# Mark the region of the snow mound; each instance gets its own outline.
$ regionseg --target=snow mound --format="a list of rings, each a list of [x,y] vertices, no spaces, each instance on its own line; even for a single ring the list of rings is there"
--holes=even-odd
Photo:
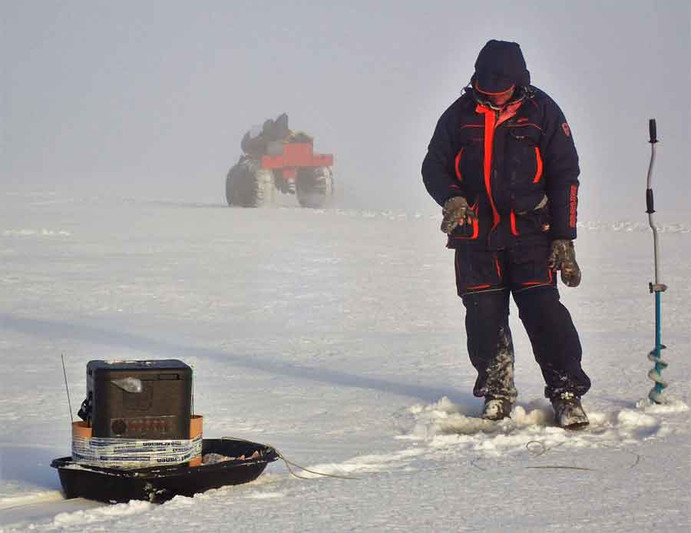
[[[647,413],[654,414],[668,414],[687,412],[689,409],[688,405],[681,400],[671,399],[662,404],[656,404],[647,398],[636,403],[636,407]]]
[[[523,450],[537,445],[547,448],[562,446],[578,448],[605,446],[641,441],[661,434],[662,420],[652,415],[683,410],[682,403],[671,406],[650,406],[607,412],[589,411],[590,427],[579,431],[567,430],[554,426],[552,410],[546,400],[539,400],[526,405],[516,405],[510,418],[497,422],[489,421],[467,415],[464,406],[455,404],[445,397],[439,401],[426,405],[415,405],[408,410],[413,420],[412,428],[400,438],[426,442],[431,448],[458,447],[464,450],[498,456],[516,450]]]
[[[61,513],[55,516],[53,520],[53,526],[57,527],[78,526],[82,526],[111,520],[115,518],[140,514],[151,510],[154,505],[148,502],[131,500],[129,503],[104,506],[93,509]]]
[[[248,499],[255,499],[259,500],[272,499],[283,498],[286,496],[286,492],[270,492],[272,491],[266,492],[255,491],[250,493],[245,497]]]

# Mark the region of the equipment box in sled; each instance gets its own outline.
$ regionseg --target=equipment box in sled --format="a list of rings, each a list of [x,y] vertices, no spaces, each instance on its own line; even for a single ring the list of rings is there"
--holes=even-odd
[[[189,439],[191,411],[192,369],[178,359],[143,361],[112,361],[92,360],[87,365],[87,397],[79,414],[92,428],[92,437],[139,439]]]

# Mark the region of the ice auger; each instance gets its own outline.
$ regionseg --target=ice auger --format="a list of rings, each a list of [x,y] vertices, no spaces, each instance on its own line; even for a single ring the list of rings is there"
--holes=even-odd
[[[648,359],[654,363],[654,368],[648,372],[648,376],[655,384],[648,394],[651,401],[658,404],[665,402],[662,393],[667,384],[662,378],[661,371],[669,365],[661,357],[661,350],[667,347],[661,343],[661,295],[668,287],[660,281],[658,261],[659,252],[658,231],[653,219],[654,207],[654,199],[652,187],[652,175],[655,158],[655,150],[657,141],[656,123],[655,119],[649,119],[649,130],[651,149],[651,155],[647,177],[646,202],[649,224],[653,233],[654,255],[654,282],[649,282],[649,292],[655,296],[655,347],[648,355]]]

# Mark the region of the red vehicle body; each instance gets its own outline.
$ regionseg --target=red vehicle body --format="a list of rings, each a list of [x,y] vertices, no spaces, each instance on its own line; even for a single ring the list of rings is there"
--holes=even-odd
[[[331,167],[333,164],[333,154],[314,154],[312,143],[282,143],[282,153],[277,155],[263,155],[261,161],[261,168],[269,170],[281,170],[284,179],[295,179],[296,177],[298,168],[314,167]]]

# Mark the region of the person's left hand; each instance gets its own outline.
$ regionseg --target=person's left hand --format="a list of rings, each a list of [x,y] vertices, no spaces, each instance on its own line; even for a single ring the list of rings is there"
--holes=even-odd
[[[577,287],[581,281],[581,271],[576,260],[575,249],[573,241],[566,239],[557,239],[551,242],[551,252],[548,261],[549,269],[561,270],[561,280],[569,287]]]

